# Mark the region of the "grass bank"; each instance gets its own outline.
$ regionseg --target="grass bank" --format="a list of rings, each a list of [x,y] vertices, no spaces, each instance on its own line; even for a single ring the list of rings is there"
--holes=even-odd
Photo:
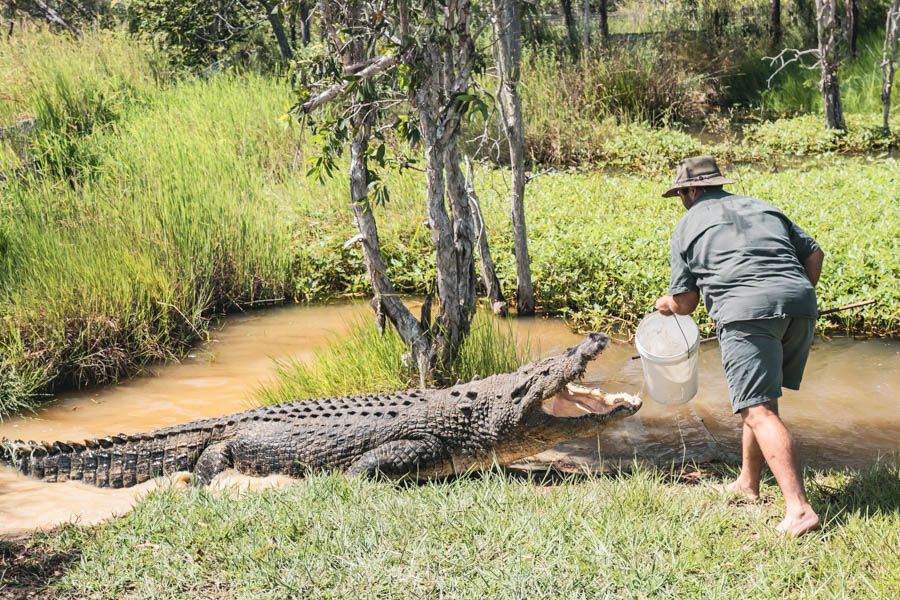
[[[481,598],[701,597],[706,598],[841,597],[892,598],[900,585],[900,558],[895,551],[900,529],[900,479],[896,468],[881,467],[861,472],[815,473],[809,479],[811,502],[823,517],[824,529],[799,540],[780,540],[773,532],[783,509],[772,482],[764,486],[764,503],[752,507],[723,497],[709,488],[721,475],[640,468],[630,474],[541,479],[501,473],[419,486],[399,486],[336,476],[314,476],[285,489],[251,493],[237,498],[201,490],[156,493],[121,520],[90,528],[72,526],[51,535],[37,535],[17,551],[35,561],[48,556],[69,558],[39,593],[45,597],[74,598],[308,597]],[[21,572],[15,564],[5,577]]]
[[[51,390],[110,381],[138,370],[149,361],[177,357],[202,335],[212,313],[293,300],[314,301],[369,292],[358,248],[342,245],[354,234],[346,206],[346,183],[340,177],[321,186],[303,176],[309,151],[298,143],[299,133],[280,121],[289,95],[281,80],[247,74],[223,74],[207,80],[177,80],[155,65],[151,53],[133,41],[111,33],[88,34],[80,41],[37,34],[0,46],[0,72],[4,78],[3,126],[36,117],[33,131],[0,138],[0,322],[0,415],[27,407]],[[630,330],[665,288],[667,243],[681,209],[657,197],[671,177],[665,165],[702,149],[697,138],[671,129],[624,125],[610,130],[610,140],[621,149],[611,171],[554,171],[534,179],[528,187],[527,212],[537,300],[543,312],[568,317],[578,328]],[[900,162],[890,157],[836,157],[830,148],[847,140],[821,135],[810,117],[759,125],[759,132],[731,145],[733,154],[754,161],[790,154],[815,154],[816,160],[788,168],[766,164],[734,167],[739,191],[756,194],[778,205],[821,241],[829,255],[820,289],[821,304],[828,307],[873,297],[879,304],[823,322],[823,326],[862,334],[893,335],[900,329],[900,266],[898,262]],[[434,280],[434,264],[421,196],[424,185],[418,173],[388,174],[393,200],[376,211],[391,278],[400,292],[422,294]],[[508,172],[479,168],[477,183],[502,284],[510,295],[515,286],[508,210]]]

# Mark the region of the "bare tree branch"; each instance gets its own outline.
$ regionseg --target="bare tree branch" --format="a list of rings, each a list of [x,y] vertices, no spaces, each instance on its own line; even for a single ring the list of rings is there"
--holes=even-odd
[[[301,105],[300,109],[304,113],[309,113],[332,100],[347,90],[354,82],[354,80],[348,80],[332,86],[320,93]],[[355,74],[355,79],[368,79],[376,76],[393,67],[399,63],[401,58],[399,54],[391,54],[380,57],[367,67],[361,70]]]

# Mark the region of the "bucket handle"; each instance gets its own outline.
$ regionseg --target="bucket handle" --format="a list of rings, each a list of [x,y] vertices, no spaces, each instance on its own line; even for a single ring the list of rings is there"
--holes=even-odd
[[[681,325],[677,318],[677,314],[673,313],[671,316],[675,319],[676,324],[680,331],[685,342],[686,346],[686,351],[690,357],[691,353],[691,347],[688,341]]]

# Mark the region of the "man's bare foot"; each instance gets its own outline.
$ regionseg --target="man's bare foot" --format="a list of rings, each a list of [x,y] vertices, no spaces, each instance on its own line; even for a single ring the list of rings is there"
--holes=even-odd
[[[721,493],[740,495],[745,500],[749,502],[755,502],[759,501],[759,489],[745,484],[738,480],[737,480],[728,484],[717,486],[717,488]]]
[[[786,516],[776,529],[782,537],[798,537],[810,531],[818,529],[820,524],[820,519],[809,505],[801,511],[795,514],[791,514]]]

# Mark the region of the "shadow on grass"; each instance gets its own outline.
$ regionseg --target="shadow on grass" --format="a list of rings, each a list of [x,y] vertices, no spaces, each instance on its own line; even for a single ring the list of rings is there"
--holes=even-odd
[[[878,464],[868,469],[850,472],[849,479],[835,486],[820,482],[814,482],[809,487],[810,500],[816,510],[832,519],[842,521],[851,515],[866,517],[877,514],[900,513],[900,467],[882,464]]]
[[[80,556],[78,552],[59,552],[45,545],[24,538],[20,540],[0,540],[0,599],[15,598],[53,598],[54,595],[50,589],[51,583],[62,575]]]

